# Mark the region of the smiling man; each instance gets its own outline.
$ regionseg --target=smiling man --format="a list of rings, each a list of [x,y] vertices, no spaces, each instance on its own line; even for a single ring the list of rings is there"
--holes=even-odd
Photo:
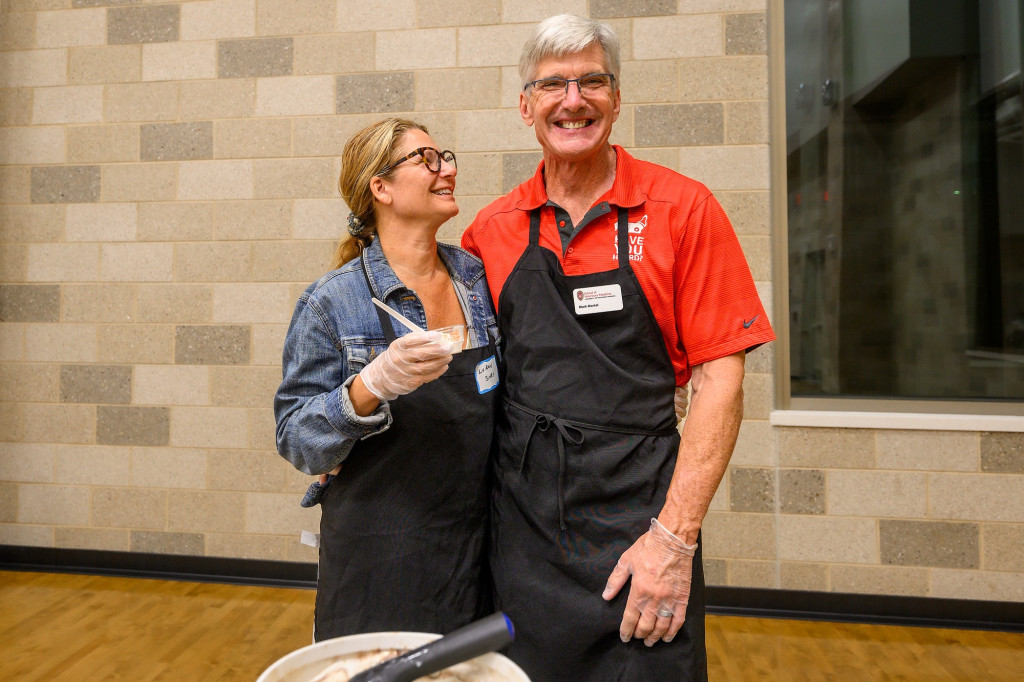
[[[744,353],[774,338],[734,232],[719,203],[704,185],[663,167],[637,160],[608,140],[621,107],[618,39],[607,24],[564,14],[543,21],[523,49],[519,69],[523,84],[519,111],[543,147],[543,160],[533,177],[480,212],[463,237],[463,246],[483,259],[503,336],[506,377],[496,432],[491,561],[498,604],[516,623],[517,635],[508,652],[535,682],[574,680],[703,680],[707,678],[700,529],[709,505],[729,462],[742,416]],[[680,437],[673,407],[675,390],[690,383],[691,407]]]

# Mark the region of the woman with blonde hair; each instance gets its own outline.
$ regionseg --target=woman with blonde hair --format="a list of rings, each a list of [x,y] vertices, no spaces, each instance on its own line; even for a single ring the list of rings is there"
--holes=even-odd
[[[275,398],[278,452],[302,472],[320,476],[325,485],[316,487],[322,511],[314,638],[318,640],[361,632],[398,630],[446,633],[490,612],[488,583],[483,571],[488,509],[487,471],[498,373],[496,357],[497,327],[481,261],[459,248],[436,241],[439,227],[458,213],[455,197],[456,160],[453,152],[438,149],[423,125],[393,117],[372,125],[353,136],[344,147],[339,189],[350,209],[347,237],[340,242],[332,269],[300,295],[285,342],[282,381]],[[464,342],[455,343],[434,329],[465,325]],[[421,328],[411,332],[374,303],[380,302]]]

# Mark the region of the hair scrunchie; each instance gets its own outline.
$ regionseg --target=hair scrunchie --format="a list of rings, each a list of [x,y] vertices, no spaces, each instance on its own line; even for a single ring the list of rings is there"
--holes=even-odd
[[[348,231],[350,235],[358,237],[362,235],[366,228],[366,225],[364,221],[352,212],[350,212],[347,219],[348,223]]]

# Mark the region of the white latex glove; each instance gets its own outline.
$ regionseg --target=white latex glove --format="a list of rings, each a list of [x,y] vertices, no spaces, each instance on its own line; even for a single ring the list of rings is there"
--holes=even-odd
[[[449,344],[441,334],[435,331],[417,331],[398,338],[380,355],[363,368],[359,374],[366,389],[383,402],[411,392],[420,386],[441,376],[447,369],[452,357]]]
[[[692,575],[692,562],[698,545],[687,545],[653,518],[651,527],[632,547],[623,553],[611,574],[602,597],[611,601],[632,575],[632,582],[620,629],[620,639],[626,643],[632,638],[642,638],[647,646],[651,646],[660,639],[670,643],[684,623]]]

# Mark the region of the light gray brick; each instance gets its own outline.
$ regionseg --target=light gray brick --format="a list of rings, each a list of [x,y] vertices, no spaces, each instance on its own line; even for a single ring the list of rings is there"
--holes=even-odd
[[[501,193],[507,193],[533,176],[543,156],[541,152],[525,152],[521,153],[502,153],[501,176]]]
[[[203,533],[166,532],[158,531],[132,530],[130,536],[130,552],[153,554],[166,554],[200,556],[204,554],[205,541]]]
[[[194,121],[182,123],[169,123],[147,124],[141,126],[141,161],[152,161],[211,159],[213,155],[213,123],[209,121]]]
[[[423,28],[449,26],[494,25],[501,23],[501,0],[418,0],[418,26]]]
[[[12,482],[1,481],[0,484],[0,523],[13,523],[17,520],[18,500],[18,486]]]
[[[234,365],[249,364],[251,329],[249,325],[202,325],[198,326],[180,325],[175,329],[175,362],[179,364],[211,364]]]
[[[628,18],[646,16],[676,15],[676,0],[590,0],[590,17],[595,18]]]
[[[26,126],[32,123],[33,102],[32,97],[32,88],[10,88],[8,89],[0,89],[0,125],[7,126]]]

